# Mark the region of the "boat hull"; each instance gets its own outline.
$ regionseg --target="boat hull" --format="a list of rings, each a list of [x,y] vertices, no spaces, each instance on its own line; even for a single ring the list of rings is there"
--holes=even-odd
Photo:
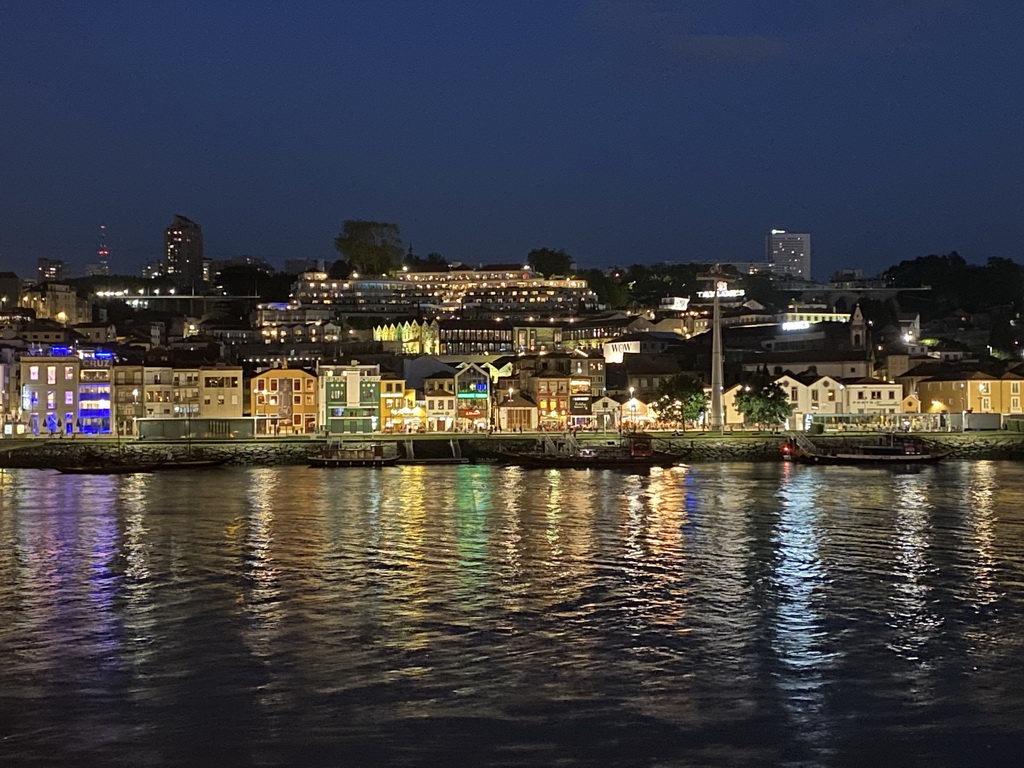
[[[152,464],[140,464],[138,465],[71,466],[52,467],[63,474],[71,474],[116,475],[125,474],[148,473],[155,471],[158,465]]]
[[[503,458],[508,464],[530,468],[575,469],[645,469],[655,467],[668,468],[678,463],[682,457],[668,454],[638,457],[576,457],[572,456],[513,454],[502,454]]]
[[[364,467],[377,468],[396,465],[399,458],[398,456],[390,457],[376,457],[368,458],[346,457],[318,457],[314,456],[308,458],[309,467],[324,468],[357,467]]]
[[[878,456],[872,456],[852,454],[824,455],[815,454],[797,455],[792,455],[791,460],[796,463],[824,465],[892,466],[902,466],[935,463],[943,459],[948,453],[935,454]]]

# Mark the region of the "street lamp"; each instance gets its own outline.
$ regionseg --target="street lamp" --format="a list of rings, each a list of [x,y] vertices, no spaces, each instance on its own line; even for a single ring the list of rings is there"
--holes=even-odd
[[[636,430],[636,426],[635,422],[636,416],[636,403],[634,397],[635,388],[632,386],[629,387],[630,401],[630,410],[631,414],[630,419],[630,425],[634,432]]]
[[[135,387],[132,391],[133,398],[132,421],[132,433],[136,435],[137,431],[136,426],[137,426],[136,421],[138,417],[138,403],[139,389]]]

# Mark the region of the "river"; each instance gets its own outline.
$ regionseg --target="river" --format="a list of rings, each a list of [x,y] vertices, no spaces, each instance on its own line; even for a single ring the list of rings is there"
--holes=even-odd
[[[1024,738],[1024,474],[1016,462],[951,462],[905,474],[881,469],[734,463],[704,464],[634,475],[617,472],[454,466],[325,470],[291,467],[125,476],[66,476],[39,470],[0,471],[0,765],[505,766],[595,765],[614,766],[996,766],[1020,764]]]

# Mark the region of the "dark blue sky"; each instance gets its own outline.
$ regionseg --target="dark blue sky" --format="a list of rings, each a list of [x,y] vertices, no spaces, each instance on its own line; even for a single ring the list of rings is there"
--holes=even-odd
[[[996,255],[1024,261],[1024,4],[1018,0],[787,0],[416,2],[46,2],[0,1],[0,267],[31,276],[38,257],[64,258],[79,270],[94,257],[99,222],[106,222],[116,271],[133,272],[161,252],[163,229],[178,212],[202,224],[208,256],[262,255],[279,264],[286,258],[334,258],[332,240],[346,217],[395,221],[417,252],[472,262],[519,260],[533,247],[566,248],[582,266],[762,257],[764,232],[773,227],[812,233],[816,276],[851,266],[873,273],[906,258],[956,249],[972,262]]]

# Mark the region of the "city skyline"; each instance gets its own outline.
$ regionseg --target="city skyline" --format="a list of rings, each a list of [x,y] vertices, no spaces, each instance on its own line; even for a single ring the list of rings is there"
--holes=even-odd
[[[448,6],[432,10],[387,2],[298,12],[267,4],[242,8],[218,1],[169,9],[92,4],[86,8],[8,4],[1,36],[5,75],[0,86],[8,112],[0,136],[10,150],[2,160],[0,267],[30,277],[39,258],[63,259],[77,275],[96,257],[98,226],[105,223],[112,273],[133,274],[161,255],[163,229],[177,212],[202,225],[208,257],[253,254],[281,265],[287,259],[334,259],[332,240],[348,217],[393,221],[416,252],[470,263],[515,261],[536,247],[565,248],[584,268],[670,261],[759,260],[766,231],[781,229],[813,235],[815,278],[846,267],[873,273],[906,259],[956,250],[974,264],[993,256],[1021,260],[1024,162],[1015,148],[1023,111],[1017,99],[1024,65],[1012,32],[1024,22],[1024,9],[1009,2],[987,2],[985,15],[956,0],[816,4],[787,1],[767,11],[755,3],[605,2]]]

